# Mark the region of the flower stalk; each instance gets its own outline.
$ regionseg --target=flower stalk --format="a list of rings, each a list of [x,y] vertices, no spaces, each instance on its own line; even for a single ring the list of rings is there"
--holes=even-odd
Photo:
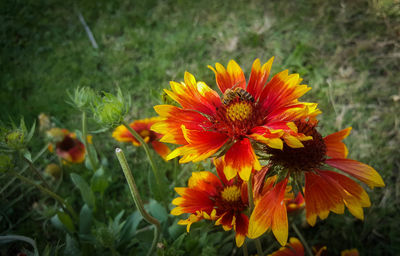
[[[14,171],[10,172],[10,173],[22,181],[30,185],[34,186],[42,192],[48,195],[60,203],[62,208],[75,220],[78,220],[78,216],[75,212],[71,205],[67,203],[64,199],[57,194],[46,188],[21,175]]]
[[[145,151],[149,161],[154,175],[157,183],[158,188],[161,188],[162,184],[160,180],[160,175],[157,168],[156,167],[149,148],[147,144],[143,139],[127,122],[123,121],[122,123],[135,138],[137,140],[138,140],[143,147]]]
[[[150,215],[145,209],[139,193],[133,176],[123,152],[119,147],[115,151],[120,164],[123,171],[129,187],[131,194],[136,206],[143,217],[148,223],[153,224],[155,228],[154,231],[154,236],[151,248],[150,249],[147,254],[148,256],[152,254],[155,249],[161,233],[161,227],[159,221]]]
[[[311,249],[307,242],[303,236],[300,231],[297,227],[295,223],[292,223],[291,225],[293,229],[301,241],[304,246],[306,251],[309,256],[313,256],[313,254]]]
[[[32,160],[30,160],[25,156],[23,156],[23,158],[28,164],[30,168],[39,178],[43,183],[45,187],[49,189],[51,188],[39,171],[38,171],[31,161]]]
[[[90,164],[93,169],[93,170],[97,170],[97,166],[96,162],[93,157],[93,153],[91,149],[91,147],[89,147],[89,144],[87,138],[87,129],[86,112],[84,111],[82,111],[82,138],[86,151]]]

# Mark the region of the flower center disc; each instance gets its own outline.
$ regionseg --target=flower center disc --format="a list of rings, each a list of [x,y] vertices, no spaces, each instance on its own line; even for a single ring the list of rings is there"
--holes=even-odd
[[[221,193],[221,196],[224,201],[230,202],[234,202],[239,201],[241,194],[240,189],[238,186],[234,185],[233,186],[229,186],[224,189]]]
[[[226,118],[234,122],[237,121],[243,121],[249,119],[251,116],[253,108],[251,104],[249,102],[243,101],[237,101],[239,102],[234,102],[227,107],[226,110]]]

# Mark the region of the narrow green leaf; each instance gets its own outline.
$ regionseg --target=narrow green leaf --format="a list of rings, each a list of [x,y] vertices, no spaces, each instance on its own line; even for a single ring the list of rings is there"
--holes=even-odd
[[[58,211],[57,214],[57,216],[60,221],[68,231],[72,233],[76,231],[76,229],[72,220],[70,216],[64,212]]]
[[[83,201],[91,208],[95,208],[95,198],[93,193],[86,181],[79,175],[75,173],[71,173],[70,177],[75,186],[80,190]]]
[[[82,234],[89,234],[90,232],[91,227],[93,218],[92,211],[87,204],[84,204],[82,208],[81,208],[79,220],[79,232]]]

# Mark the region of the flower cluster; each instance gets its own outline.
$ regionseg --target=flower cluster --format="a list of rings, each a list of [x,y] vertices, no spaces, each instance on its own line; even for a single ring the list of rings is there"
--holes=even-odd
[[[253,62],[250,76],[247,82],[243,71],[235,61],[231,60],[226,68],[219,63],[210,68],[215,74],[219,93],[187,72],[184,76],[184,83],[170,82],[171,90],[165,90],[166,94],[179,105],[155,105],[155,110],[159,115],[159,120],[150,128],[161,135],[160,141],[180,145],[166,156],[168,160],[180,156],[180,163],[195,162],[214,157],[217,175],[210,172],[194,172],[189,180],[188,187],[174,189],[180,196],[171,202],[178,207],[172,210],[172,215],[189,214],[189,218],[180,221],[189,231],[191,224],[203,219],[215,221],[215,225],[222,225],[224,230],[234,230],[236,234],[236,243],[239,248],[247,237],[255,239],[270,229],[283,247],[288,241],[288,212],[305,208],[307,222],[312,226],[316,225],[317,218],[324,219],[332,212],[343,215],[346,206],[352,215],[359,219],[364,219],[363,208],[370,206],[370,201],[365,189],[353,179],[357,179],[372,188],[385,186],[382,178],[372,167],[357,161],[347,158],[348,150],[342,141],[350,134],[351,127],[323,137],[318,130],[317,116],[321,113],[316,103],[302,102],[298,99],[312,88],[303,84],[299,74],[291,74],[286,70],[278,73],[268,80],[273,58],[262,65],[258,59]],[[333,168],[341,171],[329,170]]]

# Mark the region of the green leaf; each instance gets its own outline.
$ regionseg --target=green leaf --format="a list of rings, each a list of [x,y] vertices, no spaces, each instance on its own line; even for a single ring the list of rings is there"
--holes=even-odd
[[[64,252],[64,255],[71,255],[78,256],[82,255],[81,251],[79,250],[79,246],[77,241],[74,238],[67,234],[66,237],[66,244]]]
[[[161,204],[155,200],[151,198],[149,204],[145,205],[145,209],[155,218],[162,222],[166,221],[168,217],[168,214],[164,207]]]
[[[86,181],[79,175],[75,173],[71,173],[70,177],[75,186],[80,190],[83,201],[91,208],[95,208],[95,198],[93,193]]]
[[[91,227],[93,218],[92,211],[87,204],[84,204],[82,208],[81,208],[79,220],[79,232],[82,234],[89,234],[90,232]]]
[[[138,226],[140,222],[143,218],[140,213],[139,211],[136,211],[130,215],[125,222],[123,226],[119,235],[120,235],[121,242],[126,242],[132,240],[136,232]]]
[[[103,194],[106,189],[107,189],[109,185],[108,178],[106,175],[104,170],[103,167],[100,167],[94,174],[91,179],[91,188],[93,192],[98,192],[102,194]]]
[[[57,214],[57,216],[59,220],[68,231],[72,233],[76,231],[76,229],[73,222],[71,218],[68,214],[64,212],[58,211]]]

